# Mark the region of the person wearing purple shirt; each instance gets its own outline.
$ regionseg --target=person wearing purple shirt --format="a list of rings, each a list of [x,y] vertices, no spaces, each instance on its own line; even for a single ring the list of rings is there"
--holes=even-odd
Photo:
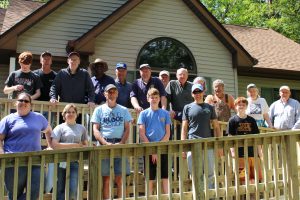
[[[138,113],[145,109],[150,107],[150,105],[148,101],[147,100],[147,93],[150,88],[156,88],[159,92],[161,97],[161,101],[162,109],[166,109],[167,105],[167,101],[166,94],[164,87],[160,79],[156,77],[151,77],[151,67],[147,64],[143,64],[139,66],[140,72],[140,74],[141,78],[136,80],[133,84],[132,87],[132,92],[130,93],[131,101],[132,105],[134,108]]]
[[[106,101],[106,99],[104,95],[104,90],[107,85],[111,84],[115,84],[115,80],[111,77],[105,74],[105,73],[108,69],[108,67],[107,62],[99,58],[96,58],[94,62],[89,65],[90,68],[93,76],[91,79],[93,83],[95,90],[95,103],[99,105],[105,103]]]
[[[16,112],[10,114],[2,119],[0,123],[0,154],[9,153],[13,153],[33,151],[37,151],[41,150],[41,130],[45,133],[49,147],[51,143],[51,138],[50,137],[52,130],[50,126],[44,116],[40,114],[31,111],[31,96],[26,93],[21,93],[17,96],[16,105]],[[27,183],[27,178],[28,169],[24,166],[20,166],[18,169],[17,195],[17,199],[26,199],[26,193],[24,193]],[[40,175],[40,165],[33,165],[31,171],[31,195],[30,199],[36,199],[39,197]],[[6,188],[8,192],[8,199],[11,200],[13,199],[14,182],[14,167],[7,167],[5,170],[5,175],[4,180]]]

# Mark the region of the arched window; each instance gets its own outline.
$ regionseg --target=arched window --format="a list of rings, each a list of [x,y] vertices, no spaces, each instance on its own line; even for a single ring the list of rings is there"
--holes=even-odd
[[[188,69],[190,75],[197,75],[197,68],[195,60],[190,50],[182,43],[177,40],[171,38],[165,37],[160,37],[152,40],[145,44],[139,53],[137,61],[137,69],[140,64],[147,63],[151,66],[153,73],[158,72],[162,70],[168,70],[172,74],[176,73],[176,69],[183,67]]]

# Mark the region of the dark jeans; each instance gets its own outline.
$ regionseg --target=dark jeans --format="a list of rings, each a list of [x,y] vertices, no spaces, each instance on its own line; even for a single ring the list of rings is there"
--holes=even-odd
[[[27,167],[19,167],[18,172],[18,179],[17,196],[17,200],[25,200],[26,198],[26,193],[24,193],[24,189],[26,188],[27,182]],[[40,166],[32,166],[31,183],[31,192],[30,199],[33,200],[37,199],[39,196],[40,176]],[[13,198],[14,177],[14,167],[10,167],[5,169],[5,185],[8,192],[8,196],[9,200],[12,200]]]
[[[69,199],[72,200],[76,200],[77,198],[78,180],[78,166],[79,168],[78,162],[71,162],[70,165],[70,173],[69,192]],[[64,168],[58,167],[58,173],[57,192],[57,200],[64,200],[65,198],[65,193],[66,175],[66,169]]]

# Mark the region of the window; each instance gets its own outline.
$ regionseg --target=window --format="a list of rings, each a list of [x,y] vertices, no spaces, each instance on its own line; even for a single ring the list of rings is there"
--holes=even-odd
[[[197,73],[197,68],[195,60],[192,54],[188,48],[182,43],[177,40],[170,38],[164,37],[160,37],[150,41],[146,44],[144,46],[139,53],[137,61],[137,69],[140,64],[147,63],[151,66],[152,70],[155,76],[155,72],[159,73],[159,71],[164,70],[168,70],[172,75],[176,74],[176,70],[182,67],[188,69],[190,75],[195,77]]]

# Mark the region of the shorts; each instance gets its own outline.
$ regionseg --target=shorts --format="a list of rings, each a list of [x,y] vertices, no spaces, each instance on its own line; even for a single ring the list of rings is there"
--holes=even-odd
[[[168,161],[167,163],[168,158],[167,154],[161,154],[161,179],[165,179],[168,178]],[[151,154],[149,157],[149,180],[155,180],[156,178],[156,168],[157,164],[153,164],[152,160],[151,159]],[[146,166],[146,162],[145,165],[143,166]],[[145,171],[146,173],[146,168]]]
[[[248,157],[248,167],[249,177],[250,175],[249,180],[254,179],[255,179],[255,161],[254,157]],[[246,175],[245,166],[245,158],[239,158],[239,175],[240,181],[245,181],[245,173]],[[258,161],[257,165],[258,169],[258,176],[259,180],[262,180],[262,172],[259,158],[257,161]]]
[[[102,176],[110,176],[110,159],[102,159],[101,166],[101,170]],[[121,176],[122,174],[122,158],[114,158],[114,174],[118,176]],[[130,168],[129,163],[127,158],[125,158],[126,166],[126,175],[129,175],[130,173]]]

